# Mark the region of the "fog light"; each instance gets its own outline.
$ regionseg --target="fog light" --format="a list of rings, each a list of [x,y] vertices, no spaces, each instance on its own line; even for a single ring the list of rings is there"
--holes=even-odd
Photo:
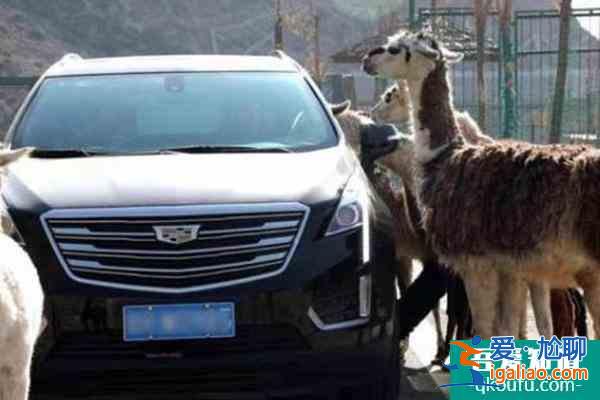
[[[365,275],[360,277],[359,282],[359,316],[362,318],[366,318],[370,316],[371,312],[372,283],[371,275]]]
[[[358,288],[358,293],[354,292],[353,296],[358,295],[358,310],[354,309],[354,316],[341,320],[329,322],[323,321],[313,306],[309,307],[308,312],[308,316],[316,327],[320,330],[325,331],[332,331],[357,327],[368,324],[370,320],[372,298],[372,280],[370,275],[364,275],[359,277]],[[354,285],[356,285],[356,278],[353,279]],[[354,307],[356,307],[356,303],[354,303]],[[321,309],[320,312],[325,311]]]

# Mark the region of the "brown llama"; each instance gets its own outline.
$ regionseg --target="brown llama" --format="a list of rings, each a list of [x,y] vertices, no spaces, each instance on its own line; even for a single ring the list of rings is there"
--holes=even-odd
[[[512,142],[499,142],[477,146],[466,144],[460,133],[452,101],[452,94],[448,78],[448,65],[460,61],[463,56],[445,48],[435,39],[424,33],[399,33],[389,39],[387,44],[371,51],[362,62],[366,72],[394,79],[407,79],[416,127],[415,141],[419,191],[418,196],[423,215],[423,225],[434,248],[444,261],[456,268],[464,279],[473,315],[475,332],[485,338],[495,334],[516,336],[526,294],[526,282],[534,282],[553,287],[582,287],[597,333],[600,328],[600,223],[600,210],[596,205],[600,198],[600,151],[588,146],[535,145]]]
[[[396,253],[399,258],[401,267],[398,269],[401,279],[400,285],[406,287],[410,282],[410,277],[412,273],[412,266],[408,267],[406,260],[417,259],[421,260],[430,255],[429,250],[424,243],[424,236],[419,236],[414,227],[411,213],[418,209],[415,198],[410,191],[408,194],[404,184],[400,191],[394,190],[391,179],[385,174],[377,174],[377,180],[373,182],[377,192],[389,208],[395,223]],[[351,103],[349,101],[336,105],[331,105],[331,109],[343,132],[347,142],[357,156],[360,156],[360,129],[362,125],[373,123],[373,120],[361,112],[350,109]]]
[[[400,185],[395,185],[388,173],[368,174],[372,179],[375,190],[390,210],[394,224],[398,279],[403,294],[410,283],[412,275],[412,259],[419,260],[424,267],[442,268],[437,261],[437,257],[425,240],[425,233],[420,227],[420,216],[414,190],[414,184],[412,164],[412,151],[409,149],[404,160],[403,168],[397,168],[393,171],[400,179]],[[351,109],[351,102],[346,102],[329,106],[343,131],[347,142],[357,155],[360,155],[360,129],[362,125],[374,122],[365,113]],[[437,339],[438,353],[445,348],[444,336],[442,332],[439,308],[434,308],[433,313]]]
[[[374,120],[401,125],[406,125],[410,126],[411,114],[411,108],[410,97],[407,84],[403,79],[396,83],[385,90],[378,102],[371,108],[371,114]],[[467,142],[472,144],[491,143],[495,140],[483,133],[478,125],[467,111],[456,112],[457,121],[462,135]],[[412,128],[408,129],[412,132]]]
[[[536,317],[536,324],[540,333],[547,336],[551,333],[561,336],[565,336],[565,332],[573,331],[575,323],[585,324],[585,312],[581,312],[576,315],[574,311],[577,299],[573,299],[572,291],[567,294],[567,290],[553,289],[549,295],[547,286],[530,283],[529,287]],[[406,81],[402,80],[386,89],[379,100],[371,110],[371,114],[375,120],[405,126],[412,132],[410,95]],[[447,335],[445,345],[447,349],[453,331],[457,329],[457,338],[464,337],[464,331],[458,322],[465,319],[465,312],[468,312],[468,303],[461,304],[464,294],[453,292],[453,287],[457,290],[462,290],[462,284],[456,282],[448,289],[448,299],[449,303]],[[495,142],[493,138],[484,134],[468,112],[456,112],[456,118],[461,133],[466,142],[475,145]],[[408,170],[405,157],[401,157],[396,167],[393,163],[394,157],[393,153],[382,160],[389,168],[399,170]],[[527,335],[527,309],[523,308],[518,336],[524,339]],[[548,299],[550,295],[551,316],[546,313],[547,307],[544,303]]]

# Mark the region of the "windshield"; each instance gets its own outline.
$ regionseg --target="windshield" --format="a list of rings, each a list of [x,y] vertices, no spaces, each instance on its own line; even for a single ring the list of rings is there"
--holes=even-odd
[[[133,153],[200,146],[215,147],[245,147],[261,149],[277,148],[293,151],[311,150],[335,145],[337,141],[332,125],[311,88],[301,75],[294,73],[252,72],[159,73],[48,78],[40,88],[19,126],[13,141],[13,147],[31,146],[45,150],[82,150],[100,152]]]

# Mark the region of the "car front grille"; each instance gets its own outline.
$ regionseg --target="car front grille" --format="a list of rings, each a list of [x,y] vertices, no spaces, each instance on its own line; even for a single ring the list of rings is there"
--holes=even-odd
[[[161,207],[51,210],[42,216],[42,222],[53,248],[67,275],[78,282],[101,286],[133,290],[172,293],[186,293],[233,285],[274,276],[286,269],[301,236],[309,213],[308,207],[298,203],[271,203],[265,204],[186,206]],[[177,231],[183,234],[177,239]],[[181,237],[185,241],[177,244]]]

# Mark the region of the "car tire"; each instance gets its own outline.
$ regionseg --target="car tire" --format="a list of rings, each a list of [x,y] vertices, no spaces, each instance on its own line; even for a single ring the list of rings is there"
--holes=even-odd
[[[405,341],[401,341],[399,337],[399,324],[401,323],[396,312],[397,301],[394,308],[394,319],[393,350],[390,356],[388,372],[384,380],[382,387],[382,394],[376,399],[387,400],[398,400],[401,386],[402,370],[402,366],[404,362],[404,354],[407,347]]]
[[[402,372],[402,368],[404,360],[404,355],[407,343],[404,341],[400,341],[398,336],[399,330],[399,321],[394,306],[394,320],[393,349],[390,355],[388,363],[389,363],[385,376],[376,383],[370,387],[364,388],[353,393],[350,399],[362,400],[366,399],[373,400],[398,400],[400,395]]]

